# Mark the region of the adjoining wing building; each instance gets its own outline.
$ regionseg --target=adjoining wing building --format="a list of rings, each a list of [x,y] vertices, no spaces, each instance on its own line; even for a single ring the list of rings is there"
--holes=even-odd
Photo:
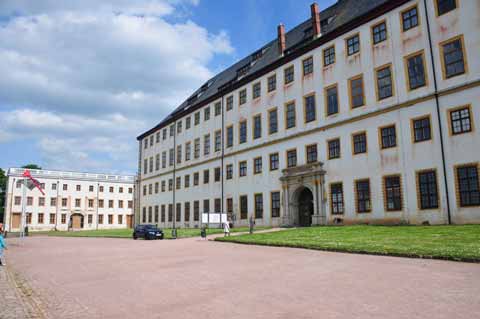
[[[480,223],[479,167],[480,157],[480,135],[476,124],[480,123],[480,2],[461,0],[339,0],[335,5],[320,11],[317,4],[312,4],[310,18],[286,33],[284,25],[278,25],[278,37],[208,81],[155,127],[139,136],[138,200],[135,205],[137,222],[157,224],[162,227],[199,227],[202,212],[226,212],[235,225],[247,225],[249,217],[254,216],[257,225],[290,225],[298,226],[363,223],[394,224],[402,223],[417,224]]]

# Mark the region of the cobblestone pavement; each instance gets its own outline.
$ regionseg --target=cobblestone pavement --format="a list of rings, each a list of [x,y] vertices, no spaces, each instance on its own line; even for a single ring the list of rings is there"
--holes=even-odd
[[[22,246],[9,248],[9,270],[26,280],[32,289],[35,303],[50,318],[223,318],[419,318],[450,319],[475,318],[480,312],[480,265],[445,261],[347,254],[297,249],[242,245],[205,241],[195,238],[177,240],[153,241],[123,239],[28,237]]]

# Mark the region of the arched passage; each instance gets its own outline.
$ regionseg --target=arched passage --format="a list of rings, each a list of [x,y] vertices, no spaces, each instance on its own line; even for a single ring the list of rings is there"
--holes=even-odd
[[[297,197],[298,217],[298,223],[300,227],[308,227],[312,225],[312,216],[314,212],[314,200],[313,195],[309,188],[305,187],[299,190]]]

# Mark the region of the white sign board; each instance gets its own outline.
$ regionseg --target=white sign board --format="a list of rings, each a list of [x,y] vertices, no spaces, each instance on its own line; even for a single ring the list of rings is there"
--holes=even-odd
[[[227,214],[223,213],[224,214],[216,213],[202,213],[202,223],[207,224],[207,223],[214,224],[219,224],[220,222],[220,216],[221,218],[221,222],[223,223],[227,221]]]

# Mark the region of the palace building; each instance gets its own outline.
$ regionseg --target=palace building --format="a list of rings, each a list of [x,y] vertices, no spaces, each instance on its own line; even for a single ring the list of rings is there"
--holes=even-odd
[[[287,32],[282,24],[277,27],[277,38],[209,80],[156,126],[139,136],[138,200],[135,206],[137,223],[156,223],[161,227],[199,227],[203,212],[226,212],[235,225],[247,225],[250,217],[254,217],[257,225],[297,226],[364,223],[377,224],[453,224],[480,223],[479,165],[480,161],[480,133],[475,124],[480,123],[480,2],[464,0],[340,0],[335,4],[321,11],[316,3],[311,5],[309,19]]]
[[[85,173],[62,171],[40,170],[30,169],[31,176],[37,180],[44,194],[37,188],[27,189],[25,199],[25,222],[22,223],[22,202],[24,185],[22,175],[26,169],[22,168],[10,168],[7,173],[7,184],[4,221],[5,229],[9,231],[19,231],[22,224],[27,226],[30,231],[64,230],[83,230],[128,228],[133,226],[133,208],[135,176]]]

